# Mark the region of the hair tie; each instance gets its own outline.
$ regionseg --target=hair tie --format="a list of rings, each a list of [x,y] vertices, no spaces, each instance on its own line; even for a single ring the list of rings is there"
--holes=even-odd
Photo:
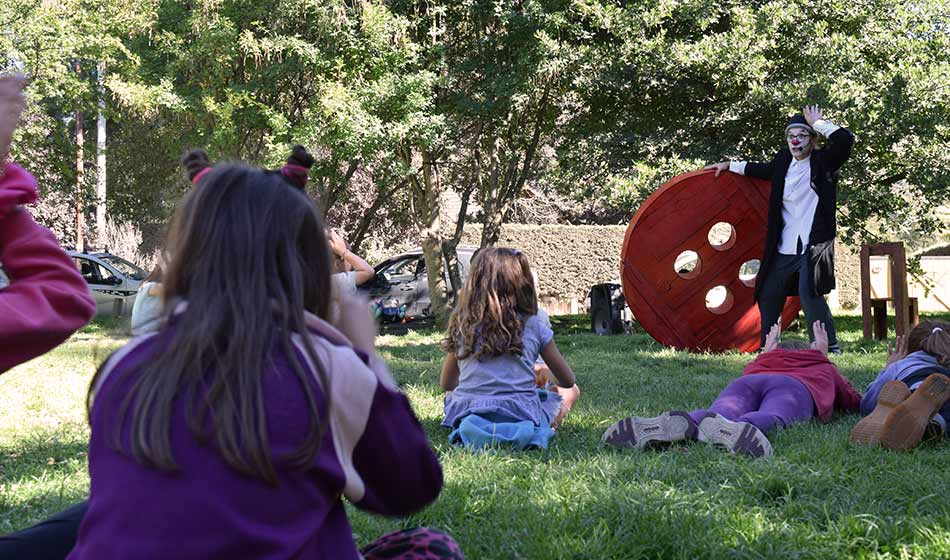
[[[200,179],[204,176],[211,171],[212,167],[208,166],[210,167],[206,167],[194,175],[191,181],[193,185],[197,185]]]
[[[287,163],[280,169],[280,173],[288,182],[301,189],[305,189],[309,176],[309,168],[299,165]]]
[[[940,327],[934,327],[931,334],[937,333],[938,331],[943,332],[943,329]]]

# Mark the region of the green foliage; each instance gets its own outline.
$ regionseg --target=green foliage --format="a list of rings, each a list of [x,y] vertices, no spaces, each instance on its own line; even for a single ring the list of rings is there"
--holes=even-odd
[[[843,224],[849,236],[867,237],[866,223],[885,219],[890,233],[901,224],[928,232],[939,226],[928,210],[950,198],[950,62],[948,58],[950,9],[942,0],[849,2],[837,0],[809,0],[805,2],[641,2],[620,7],[599,5],[586,12],[587,22],[598,31],[584,87],[578,90],[581,109],[571,116],[570,129],[559,149],[566,180],[603,185],[618,174],[650,193],[668,177],[667,170],[692,167],[722,158],[768,159],[783,145],[782,131],[786,117],[808,102],[821,105],[830,119],[855,131],[859,139],[853,157],[842,173]]]
[[[492,243],[527,186],[533,194],[557,188],[560,199],[574,198],[584,221],[624,223],[650,193],[672,176],[722,158],[767,159],[781,146],[785,118],[805,103],[819,103],[832,121],[850,127],[858,137],[855,153],[841,174],[841,221],[846,240],[890,237],[925,240],[941,226],[932,209],[950,200],[950,9],[944,0],[755,0],[652,0],[619,3],[605,0],[323,1],[175,0],[42,2],[15,0],[0,5],[0,49],[6,70],[19,68],[32,75],[29,112],[12,154],[36,173],[49,200],[72,203],[75,196],[75,112],[97,110],[96,65],[105,64],[106,110],[113,136],[109,146],[109,205],[118,218],[153,227],[164,222],[185,185],[176,165],[183,150],[202,146],[214,156],[276,167],[297,142],[315,152],[312,189],[330,222],[349,231],[358,246],[370,232],[381,232],[388,242],[408,239],[452,249],[454,224],[442,217],[442,196],[448,189],[477,204],[485,243]],[[86,160],[91,171],[94,118],[86,118]],[[62,232],[61,213],[50,212],[48,221]]]

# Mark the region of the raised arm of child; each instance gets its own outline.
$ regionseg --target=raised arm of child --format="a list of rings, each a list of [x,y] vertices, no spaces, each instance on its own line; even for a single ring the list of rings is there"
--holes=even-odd
[[[20,205],[36,201],[36,183],[32,176],[17,165],[6,162],[11,138],[23,106],[22,92],[25,82],[22,77],[0,76],[0,162],[4,162],[0,179],[0,261],[11,284],[0,290],[0,372],[52,349],[89,321],[95,312],[95,305],[85,280],[50,231],[38,225]]]
[[[331,249],[336,256],[346,263],[353,267],[355,284],[359,286],[369,281],[375,277],[375,271],[371,265],[361,257],[349,250],[343,237],[335,231],[329,229],[329,241]]]
[[[559,425],[578,399],[580,394],[575,375],[561,354],[553,339],[542,350],[541,355],[557,382],[555,389],[562,398],[561,408],[552,425]]]

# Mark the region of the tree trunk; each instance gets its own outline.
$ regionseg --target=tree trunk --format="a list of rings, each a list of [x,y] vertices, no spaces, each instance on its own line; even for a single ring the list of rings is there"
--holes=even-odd
[[[425,260],[428,285],[432,312],[438,326],[443,328],[447,325],[449,312],[443,263],[444,263],[441,215],[441,183],[438,169],[431,152],[427,149],[422,149],[422,181],[416,190],[419,195],[417,209],[422,220],[421,226],[423,255]]]
[[[369,229],[373,222],[380,207],[391,199],[393,194],[406,185],[405,180],[389,189],[379,192],[372,205],[363,214],[349,241],[351,245],[351,251],[358,254],[362,242],[364,241]]]
[[[470,181],[468,187],[462,192],[461,202],[456,222],[455,231],[453,237],[443,242],[443,255],[448,273],[450,284],[449,289],[450,291],[449,296],[453,303],[456,295],[463,288],[463,282],[461,276],[460,264],[458,260],[457,246],[460,243],[464,228],[468,204],[475,187],[475,183]]]
[[[492,246],[497,242],[500,236],[503,223],[503,211],[497,207],[502,205],[497,200],[485,206],[484,215],[484,221],[480,245],[482,247]]]
[[[99,91],[97,129],[97,177],[96,200],[96,225],[99,248],[106,248],[106,231],[107,211],[106,200],[107,194],[106,171],[106,144],[107,136],[105,112],[105,88],[104,84],[105,70],[105,64],[100,62],[97,67],[97,78]]]
[[[75,201],[75,226],[76,232],[75,247],[76,251],[83,252],[85,248],[84,245],[84,232],[85,228],[84,217],[84,133],[84,116],[82,111],[76,111],[76,143],[77,147]]]

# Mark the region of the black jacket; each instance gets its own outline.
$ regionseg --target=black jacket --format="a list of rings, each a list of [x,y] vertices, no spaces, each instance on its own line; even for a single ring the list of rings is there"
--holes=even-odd
[[[812,152],[810,161],[811,169],[811,185],[819,198],[810,234],[809,247],[809,274],[813,275],[813,285],[817,294],[827,294],[835,287],[834,268],[834,243],[836,232],[837,172],[850,156],[855,139],[854,135],[846,128],[839,128],[827,138],[825,146]],[[757,301],[761,287],[778,252],[778,247],[784,225],[781,213],[785,178],[793,156],[785,146],[769,163],[747,162],[744,175],[770,180],[772,184],[769,206],[766,242],[755,288],[755,297]],[[797,291],[797,283],[790,283],[790,294],[795,295]]]

